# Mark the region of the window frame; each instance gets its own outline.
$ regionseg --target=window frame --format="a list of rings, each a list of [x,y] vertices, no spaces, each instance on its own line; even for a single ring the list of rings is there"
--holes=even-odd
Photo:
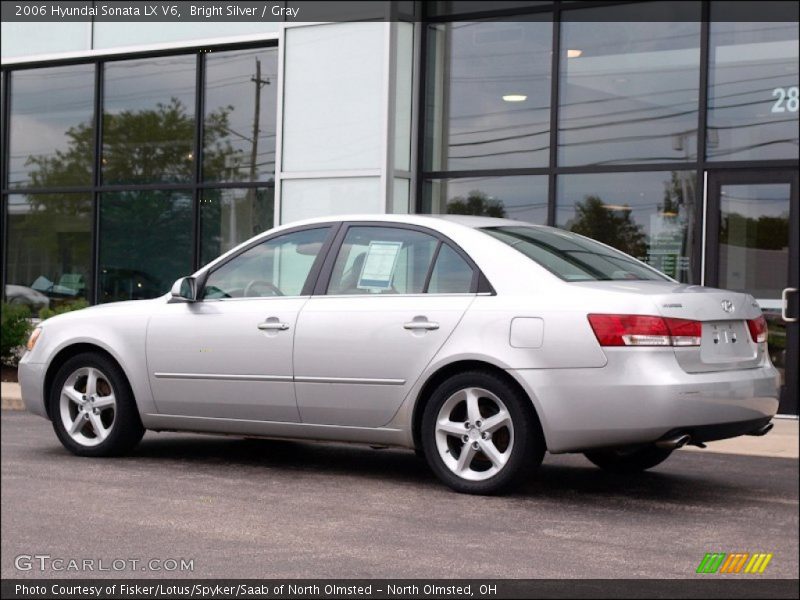
[[[459,246],[445,235],[438,231],[430,228],[410,223],[379,221],[349,221],[342,223],[330,248],[328,248],[324,264],[317,278],[312,295],[336,298],[367,298],[386,297],[391,298],[415,296],[445,296],[486,294],[495,295],[495,291],[486,277],[471,257]],[[386,294],[328,294],[328,289],[335,264],[349,229],[354,227],[401,229],[427,234],[439,241],[429,263],[424,286],[422,293]],[[432,273],[442,244],[446,244],[472,268],[473,274],[469,292],[447,294],[443,293],[428,294],[428,289]]]
[[[197,302],[208,302],[254,300],[267,300],[275,298],[294,298],[312,295],[321,270],[342,223],[326,222],[293,227],[260,236],[236,250],[229,256],[210,267],[205,269],[196,276],[197,282]],[[210,275],[248,251],[255,247],[283,236],[317,229],[329,229],[328,233],[320,250],[314,260],[299,295],[275,296],[236,298],[202,298]]]

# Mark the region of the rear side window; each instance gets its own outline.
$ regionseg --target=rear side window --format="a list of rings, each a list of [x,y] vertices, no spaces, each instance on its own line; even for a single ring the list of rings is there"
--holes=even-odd
[[[410,294],[423,292],[428,272],[439,240],[435,237],[418,231],[389,227],[356,226],[349,228],[341,246],[334,265],[327,293],[335,295],[374,294]]]
[[[566,281],[621,280],[670,280],[666,276],[626,254],[573,233],[523,226],[482,228],[482,231],[516,249],[540,265]]]
[[[433,235],[420,231],[395,227],[361,226],[352,226],[347,231],[333,267],[327,291],[328,295],[405,294],[421,294],[472,293],[475,274],[473,267],[451,247]]]
[[[437,294],[460,293],[469,293],[472,289],[473,276],[474,272],[471,266],[454,250],[450,246],[443,244],[440,248],[431,276],[427,292]]]

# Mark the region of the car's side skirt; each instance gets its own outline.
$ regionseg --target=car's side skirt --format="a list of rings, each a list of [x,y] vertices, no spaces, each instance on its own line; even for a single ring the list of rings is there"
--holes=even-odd
[[[394,428],[373,428],[333,425],[217,418],[160,414],[144,414],[141,419],[146,429],[157,431],[181,431],[250,436],[276,437],[280,438],[352,442],[406,447],[408,438],[405,430]]]

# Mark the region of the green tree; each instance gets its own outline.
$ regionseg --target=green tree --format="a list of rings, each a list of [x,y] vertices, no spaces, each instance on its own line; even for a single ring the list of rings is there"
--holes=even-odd
[[[641,226],[632,219],[630,207],[623,210],[615,210],[605,205],[601,198],[595,195],[587,195],[583,201],[575,205],[575,217],[569,226],[570,230],[609,245],[637,258],[645,258],[647,251],[646,236]]]
[[[192,182],[194,163],[193,146],[195,126],[194,118],[179,99],[173,98],[167,103],[158,103],[154,109],[123,111],[116,114],[104,113],[102,154],[103,182],[111,184]],[[57,151],[54,156],[30,156],[26,164],[35,166],[31,173],[32,187],[60,187],[85,185],[91,181],[95,132],[92,123],[82,123],[69,129],[66,134],[69,141],[66,149]],[[205,179],[218,179],[221,171],[225,166],[225,157],[236,152],[229,141],[229,115],[234,107],[226,106],[206,116],[204,123],[205,158]]]
[[[469,215],[484,216],[503,218],[507,215],[502,201],[500,200],[489,198],[487,194],[479,190],[471,190],[466,199],[461,196],[455,197],[449,200],[447,204],[447,214]]]

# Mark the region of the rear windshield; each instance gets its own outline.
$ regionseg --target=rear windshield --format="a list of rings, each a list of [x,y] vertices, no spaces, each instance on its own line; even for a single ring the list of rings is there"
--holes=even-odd
[[[626,254],[610,248],[584,237],[570,233],[524,226],[482,228],[484,232],[516,249],[540,265],[566,281],[619,280],[669,280],[669,278]]]

